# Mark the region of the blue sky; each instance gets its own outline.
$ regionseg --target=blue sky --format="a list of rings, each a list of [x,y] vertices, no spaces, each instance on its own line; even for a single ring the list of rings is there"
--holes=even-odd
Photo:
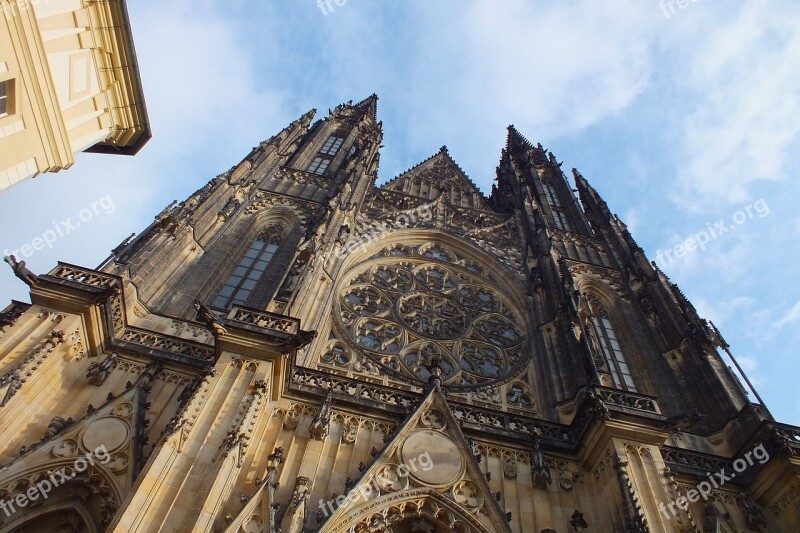
[[[720,329],[778,420],[800,424],[800,400],[797,396],[800,289],[796,276],[800,230],[798,163],[800,124],[800,5],[795,1],[695,1],[673,11],[654,0],[565,1],[411,0],[391,3],[374,0],[348,0],[325,13],[314,0],[227,0],[128,2],[154,137],[135,159],[82,153],[73,169],[31,180],[0,194],[0,249],[14,250],[69,218],[85,222],[26,260],[35,272],[47,272],[59,260],[94,267],[127,235],[143,229],[168,202],[185,197],[219,173],[237,163],[256,145],[314,106],[323,114],[339,103],[378,93],[385,138],[379,178],[384,182],[445,146],[482,190],[489,191],[509,123],[553,151],[566,168],[578,167],[625,222],[652,260],[662,251],[662,268]],[[699,249],[675,257],[675,246],[721,222],[729,229]],[[28,299],[26,288],[5,268],[0,270],[0,302]]]

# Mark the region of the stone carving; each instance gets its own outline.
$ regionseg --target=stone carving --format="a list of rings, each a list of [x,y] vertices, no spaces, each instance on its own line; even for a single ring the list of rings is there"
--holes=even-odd
[[[219,317],[204,304],[198,300],[195,300],[194,305],[197,312],[197,317],[217,336],[222,336],[227,334],[227,331],[223,325],[219,322]]]
[[[27,268],[25,261],[17,261],[14,255],[7,256],[4,256],[4,261],[10,265],[16,277],[20,279],[30,287],[35,287],[38,283],[38,277]]]
[[[283,422],[284,428],[291,430],[296,429],[299,423],[300,418],[302,414],[303,410],[302,406],[295,404],[285,411]]]
[[[306,518],[306,503],[310,495],[313,483],[311,479],[303,476],[298,476],[295,482],[295,486],[290,500],[287,507],[286,513],[282,522],[282,526],[287,530],[294,530],[299,531]]]
[[[0,312],[0,333],[5,329],[3,328],[13,326],[17,319],[24,314],[24,312],[31,306],[28,304],[24,304],[20,302],[12,301],[11,305],[8,306],[4,312]]]
[[[761,510],[755,502],[744,492],[740,492],[738,498],[739,503],[747,525],[750,530],[757,531],[762,531],[762,528],[767,528],[768,524],[766,518]]]
[[[432,360],[438,360],[442,373],[443,385],[455,388],[481,387],[506,379],[523,365],[527,336],[519,326],[523,323],[519,314],[509,307],[506,297],[468,269],[452,266],[457,256],[440,245],[429,243],[418,248],[421,259],[404,258],[401,262],[395,259],[380,262],[352,278],[350,285],[343,290],[337,302],[337,316],[350,345],[359,349],[391,375],[427,382],[430,376],[429,368]],[[398,257],[391,251],[386,251],[393,258]]]
[[[541,448],[540,438],[534,437],[533,449],[531,455],[531,469],[532,481],[534,485],[545,486],[552,483],[552,478],[550,468],[546,461]]]
[[[299,320],[289,317],[263,311],[257,311],[249,309],[243,309],[235,306],[229,321],[234,322],[241,322],[245,324],[278,331],[285,333],[295,334],[299,332]]]
[[[583,517],[583,513],[576,509],[573,513],[570,518],[570,524],[577,532],[581,532],[588,528],[588,524]]]
[[[349,444],[354,443],[357,437],[359,429],[359,425],[356,419],[351,418],[344,424],[343,431],[341,439],[342,443]]]
[[[94,363],[90,365],[87,371],[86,377],[92,385],[99,386],[103,384],[107,378],[117,365],[118,361],[118,356],[117,352],[113,352],[109,355],[100,363]]]
[[[32,374],[34,370],[40,366],[48,358],[55,348],[65,342],[65,336],[63,331],[56,331],[54,330],[40,343],[32,350],[32,352],[15,367],[0,377],[0,395],[4,396],[0,403],[0,407],[4,407],[15,396],[17,392]],[[5,388],[5,394],[1,391]]]
[[[317,331],[305,331],[301,330],[296,334],[285,344],[284,349],[286,353],[299,350],[310,344],[317,336]]]
[[[173,356],[183,356],[192,359],[209,362],[214,361],[214,352],[212,348],[201,344],[140,329],[132,327],[125,327],[118,339],[128,343],[139,345],[149,350],[157,350]]]
[[[309,430],[311,437],[316,440],[323,440],[328,436],[330,429],[331,412],[332,402],[332,392],[329,392],[319,411],[312,421]]]

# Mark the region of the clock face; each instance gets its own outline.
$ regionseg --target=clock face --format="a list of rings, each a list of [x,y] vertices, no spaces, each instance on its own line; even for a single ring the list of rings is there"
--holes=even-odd
[[[505,380],[517,372],[524,365],[523,354],[529,353],[528,342],[521,315],[508,297],[490,283],[481,267],[462,261],[456,261],[452,253],[436,245],[400,249],[403,253],[385,253],[357,267],[340,293],[336,303],[338,326],[350,349],[362,352],[389,374],[425,384],[430,376],[431,363],[435,361],[441,370],[443,385],[454,388],[469,388],[486,386]]]

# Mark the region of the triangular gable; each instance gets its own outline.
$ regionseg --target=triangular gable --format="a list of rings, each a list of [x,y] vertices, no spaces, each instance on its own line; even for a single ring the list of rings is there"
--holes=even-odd
[[[446,147],[442,147],[438,153],[425,160],[382,186],[381,189],[434,199],[441,194],[449,195],[451,187],[463,190],[469,197],[471,208],[491,211],[485,197],[478,188],[451,157]],[[455,205],[460,205],[456,198],[449,198],[450,202]]]
[[[40,441],[32,445],[20,457],[4,467],[0,476],[0,486],[6,486],[18,480],[27,479],[32,486],[41,479],[50,479],[55,485],[54,490],[67,480],[60,475],[51,476],[52,472],[62,471],[73,476],[70,485],[88,475],[91,481],[99,484],[100,493],[107,502],[103,523],[110,520],[117,506],[121,504],[131,489],[141,466],[147,406],[147,397],[154,372],[149,369],[140,376],[135,385],[131,385],[118,398],[111,397],[99,408],[91,408],[87,415],[75,422],[58,418],[53,419],[47,432]]]
[[[471,446],[462,433],[438,384],[431,389],[425,398],[348,494],[332,505],[340,504],[319,531],[323,533],[339,533],[363,522],[371,527],[382,527],[429,518],[453,531],[462,532],[492,532],[511,531],[506,519],[487,483],[487,479],[477,463]]]

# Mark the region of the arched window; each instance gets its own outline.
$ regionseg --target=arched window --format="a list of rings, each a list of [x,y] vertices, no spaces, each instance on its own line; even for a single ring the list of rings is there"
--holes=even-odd
[[[212,306],[221,309],[227,309],[236,305],[244,305],[252,293],[277,251],[284,232],[282,226],[274,225],[261,233],[251,245],[218,294],[212,302]]]
[[[606,309],[595,302],[591,302],[592,314],[591,323],[594,337],[601,352],[606,366],[616,387],[633,391],[637,390],[630,370],[619,343],[619,339]]]

